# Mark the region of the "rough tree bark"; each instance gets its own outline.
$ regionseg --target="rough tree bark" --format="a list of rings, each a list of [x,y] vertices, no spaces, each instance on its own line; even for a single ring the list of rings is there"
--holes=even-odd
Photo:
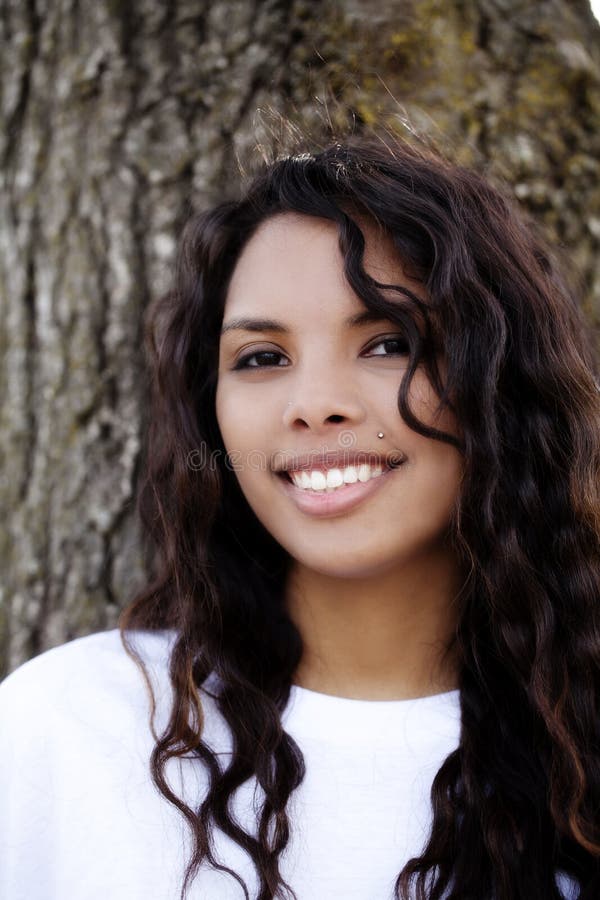
[[[276,109],[319,132],[330,118],[360,125],[383,121],[407,134],[407,124],[437,141],[451,156],[502,177],[563,247],[580,273],[591,328],[600,322],[600,278],[595,261],[600,239],[600,32],[586,0],[312,0],[168,0],[1,0],[0,244],[0,459],[1,569],[0,653],[5,671],[42,650],[78,635],[114,625],[119,611],[145,575],[133,505],[146,403],[140,321],[144,306],[166,286],[176,233],[190,209],[219,199],[259,135],[257,108]]]

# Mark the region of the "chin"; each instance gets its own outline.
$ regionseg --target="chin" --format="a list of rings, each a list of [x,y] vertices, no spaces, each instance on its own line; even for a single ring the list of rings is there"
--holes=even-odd
[[[286,547],[291,557],[301,566],[328,577],[342,579],[361,579],[372,578],[382,575],[398,566],[402,558],[402,554],[383,555],[380,548],[372,553],[365,552],[363,547],[359,553],[348,548],[347,551],[329,546],[324,553],[324,548],[318,552],[305,548],[301,549]]]

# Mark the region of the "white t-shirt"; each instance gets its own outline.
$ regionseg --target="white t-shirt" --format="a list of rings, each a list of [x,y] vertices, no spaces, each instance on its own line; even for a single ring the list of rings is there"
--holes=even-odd
[[[154,742],[149,726],[149,699],[140,671],[123,649],[117,630],[78,639],[45,653],[22,666],[0,685],[0,899],[18,900],[178,900],[191,845],[187,823],[152,784],[148,762]],[[421,852],[431,824],[429,794],[433,778],[447,755],[458,745],[460,726],[459,691],[404,701],[363,701],[333,697],[294,686],[282,723],[303,752],[308,773],[288,804],[293,836],[281,859],[281,872],[301,900],[392,900],[395,879],[408,858]],[[161,730],[171,703],[167,664],[173,633],[135,632],[135,645],[149,667],[158,702],[157,729]],[[243,900],[245,894],[235,879],[204,864],[189,893],[190,900]],[[178,794],[198,806],[206,793],[207,777],[203,763],[190,759],[170,762],[169,781]],[[258,882],[251,859],[239,846],[217,830],[214,836],[216,856],[243,878],[254,900]],[[225,758],[231,749],[231,736],[213,701],[202,693],[206,721],[204,739]],[[237,790],[231,807],[238,821],[256,835],[256,811],[262,798],[253,778]]]

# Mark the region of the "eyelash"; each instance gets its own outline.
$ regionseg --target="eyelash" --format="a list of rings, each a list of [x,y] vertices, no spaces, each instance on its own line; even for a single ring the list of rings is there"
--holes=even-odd
[[[271,365],[249,365],[248,362],[255,357],[268,356],[277,356],[282,357],[285,355],[277,351],[268,350],[266,351],[256,351],[241,357],[233,368],[234,370],[247,369],[257,369],[284,368],[287,366]],[[379,339],[371,344],[366,350],[370,350],[382,344],[395,343],[403,345],[404,349],[388,354],[375,354],[375,356],[380,356],[383,358],[388,358],[394,356],[405,356],[410,352],[405,338],[397,336]]]

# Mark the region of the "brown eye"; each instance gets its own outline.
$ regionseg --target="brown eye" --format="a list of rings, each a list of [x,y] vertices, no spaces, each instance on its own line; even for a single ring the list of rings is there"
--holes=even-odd
[[[366,355],[373,356],[390,356],[407,355],[409,352],[409,345],[405,338],[399,336],[381,339],[370,345],[367,349]],[[385,348],[382,350],[377,348]]]
[[[285,358],[282,354],[275,351],[259,351],[241,357],[234,367],[234,370],[249,368],[263,368],[276,367],[282,365],[275,360]],[[251,360],[257,360],[252,363]]]

